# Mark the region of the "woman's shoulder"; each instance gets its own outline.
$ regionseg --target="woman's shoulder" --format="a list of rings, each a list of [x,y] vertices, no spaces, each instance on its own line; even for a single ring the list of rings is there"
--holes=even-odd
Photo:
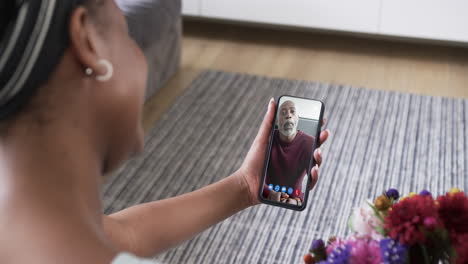
[[[120,253],[113,261],[111,264],[160,264],[159,262],[152,260],[139,258],[131,254],[127,253]]]

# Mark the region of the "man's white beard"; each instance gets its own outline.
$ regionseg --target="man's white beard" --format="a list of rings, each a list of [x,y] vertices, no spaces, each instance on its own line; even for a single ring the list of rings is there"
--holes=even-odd
[[[279,128],[279,131],[283,136],[288,137],[292,136],[293,135],[297,132],[297,128],[296,124],[293,123],[293,127],[289,129],[285,129],[284,126],[287,124],[283,124],[283,126]]]

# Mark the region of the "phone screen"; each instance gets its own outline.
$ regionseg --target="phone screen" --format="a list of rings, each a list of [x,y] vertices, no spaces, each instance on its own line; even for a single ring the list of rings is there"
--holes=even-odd
[[[282,96],[277,103],[277,109],[273,129],[270,140],[270,145],[264,172],[263,184],[260,194],[263,201],[268,203],[298,210],[301,210],[305,208],[310,182],[310,170],[315,164],[312,156],[318,142],[317,138],[319,135],[323,109],[324,107],[322,101],[288,96]]]

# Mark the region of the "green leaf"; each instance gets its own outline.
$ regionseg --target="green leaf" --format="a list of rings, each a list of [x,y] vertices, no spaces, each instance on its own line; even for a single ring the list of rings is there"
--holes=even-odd
[[[423,255],[425,263],[428,264],[430,264],[429,258],[426,247],[422,244],[419,244],[422,250]]]
[[[352,215],[351,215],[348,220],[347,225],[348,223],[348,227],[349,229],[354,231],[352,220]]]
[[[386,232],[384,228],[382,227],[375,227],[375,228],[377,231],[378,232],[384,236],[386,236]]]
[[[384,223],[384,219],[381,215],[378,209],[372,204],[367,201],[366,201],[368,205],[372,208],[376,217],[380,220],[381,220],[382,223]]]

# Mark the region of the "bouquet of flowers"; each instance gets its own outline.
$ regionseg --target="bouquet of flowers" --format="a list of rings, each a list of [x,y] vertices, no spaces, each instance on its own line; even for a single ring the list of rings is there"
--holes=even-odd
[[[390,189],[386,191],[372,202],[368,201],[354,210],[349,222],[349,226],[353,234],[344,239],[335,237],[330,237],[326,243],[320,239],[313,241],[310,251],[304,258],[305,264],[324,263],[394,264],[401,263],[445,263],[468,264],[468,198],[466,194],[458,189],[454,188],[447,193],[435,198],[429,191],[423,190],[419,194],[411,193],[407,197],[400,198],[399,192],[395,189]]]

